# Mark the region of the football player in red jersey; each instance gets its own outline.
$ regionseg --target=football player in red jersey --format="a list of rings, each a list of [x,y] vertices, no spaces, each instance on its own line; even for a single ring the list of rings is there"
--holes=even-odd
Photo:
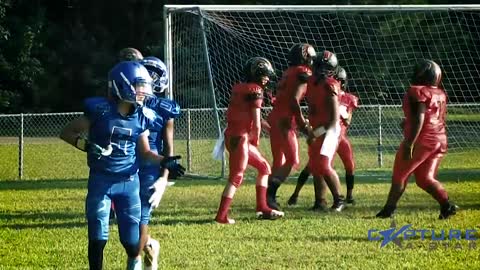
[[[284,213],[270,208],[267,204],[266,197],[266,193],[268,182],[268,178],[271,172],[270,165],[258,150],[261,128],[261,110],[263,98],[263,89],[267,84],[274,73],[273,67],[267,59],[259,57],[255,57],[248,60],[244,69],[245,82],[239,83],[233,86],[231,99],[227,111],[227,127],[225,131],[225,146],[229,153],[229,177],[228,182],[223,192],[219,208],[215,219],[217,223],[226,224],[232,224],[236,222],[228,217],[228,211],[237,188],[241,185],[247,165],[251,165],[257,169],[258,173],[256,184],[256,214],[258,219],[276,219],[282,217]]]
[[[279,187],[287,178],[293,168],[297,167],[299,163],[298,142],[296,132],[297,124],[301,131],[306,132],[308,124],[301,112],[300,103],[304,97],[306,92],[308,78],[312,75],[311,66],[316,55],[314,48],[310,44],[300,43],[293,46],[290,50],[288,56],[289,67],[283,74],[283,76],[278,85],[274,104],[272,112],[268,115],[268,121],[271,127],[270,132],[271,149],[273,158],[273,171],[269,181],[267,196],[268,204],[271,208],[279,210],[279,206],[276,200],[276,194]]]
[[[347,135],[347,130],[351,122],[353,109],[354,111],[358,106],[358,98],[354,95],[348,92],[348,88],[347,75],[345,69],[339,66],[338,65],[335,74],[335,78],[340,82],[342,91],[339,96],[339,105],[341,132],[337,153],[342,161],[346,172],[347,196],[346,203],[354,203],[353,195],[354,177],[354,170],[355,166],[352,147]],[[310,175],[310,171],[307,165],[300,174],[298,178],[295,190],[288,201],[288,205],[295,205],[297,202],[298,196],[302,188]],[[315,201],[314,207],[311,210],[319,210],[325,208],[326,202]]]
[[[307,142],[309,146],[308,150],[309,158],[308,166],[314,178],[316,201],[325,200],[325,194],[323,194],[326,189],[325,184],[327,184],[334,198],[334,202],[331,208],[335,211],[339,212],[343,210],[345,206],[344,197],[341,193],[341,188],[339,178],[336,172],[332,167],[332,163],[333,157],[337,150],[340,133],[339,102],[338,96],[341,92],[341,87],[339,82],[334,77],[336,68],[338,64],[337,56],[329,51],[324,51],[314,62],[313,70],[314,74],[308,81],[308,88],[306,96],[308,104],[308,111],[309,119],[312,129],[309,133]]]
[[[449,201],[448,194],[440,182],[436,178],[439,165],[447,150],[446,119],[446,110],[447,96],[441,85],[441,70],[438,64],[430,60],[423,60],[415,66],[411,86],[403,97],[402,108],[404,112],[403,132],[404,138],[396,155],[393,170],[392,183],[385,206],[376,216],[380,218],[387,218],[392,216],[396,208],[397,204],[405,189],[410,175],[414,173],[417,185],[431,195],[440,205],[440,220],[456,214],[456,205]]]
[[[339,108],[341,131],[337,152],[345,168],[345,175],[347,190],[347,195],[346,202],[353,204],[354,202],[353,196],[355,164],[353,154],[353,149],[347,134],[347,130],[351,123],[353,111],[358,108],[358,97],[348,92],[348,88],[346,71],[341,67],[337,72],[336,78],[340,81],[343,92],[340,96],[339,102],[340,106]]]

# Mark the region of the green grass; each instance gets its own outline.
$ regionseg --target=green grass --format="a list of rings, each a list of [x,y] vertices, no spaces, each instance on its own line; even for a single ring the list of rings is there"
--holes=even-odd
[[[390,183],[369,178],[360,178],[356,186],[357,205],[339,214],[327,213],[313,213],[307,210],[311,205],[313,195],[311,185],[307,185],[303,190],[297,206],[286,208],[286,219],[275,221],[258,221],[254,219],[254,183],[248,180],[237,193],[232,206],[231,216],[237,220],[237,224],[228,227],[212,223],[225,181],[187,179],[179,181],[167,191],[160,207],[154,214],[150,230],[153,236],[161,241],[162,249],[161,269],[330,269],[334,266],[338,269],[479,269],[478,257],[480,245],[475,249],[469,249],[467,241],[458,241],[463,250],[442,247],[430,251],[429,241],[413,240],[403,241],[404,246],[409,243],[415,246],[411,249],[400,249],[392,244],[380,249],[380,243],[367,241],[368,229],[388,229],[391,221],[370,218],[383,206]],[[87,229],[84,217],[85,180],[38,180],[34,181],[0,181],[0,269],[87,269]],[[396,220],[399,227],[410,223],[414,229],[480,229],[480,177],[466,181],[444,181],[450,196],[463,208],[456,216],[446,221],[438,221],[438,206],[429,196],[412,183],[401,201]],[[114,224],[111,228],[111,236],[105,251],[105,269],[124,269],[125,257],[118,238],[118,229]],[[293,181],[279,190],[279,201],[284,204],[293,189]]]
[[[24,147],[24,179],[75,179],[88,177],[88,170],[84,153],[65,143],[55,138],[27,138]],[[211,159],[211,153],[215,140],[192,140],[191,147],[191,157],[190,166],[188,166],[187,143],[183,140],[176,140],[175,145],[175,152],[183,156],[182,162],[193,173],[218,177],[221,173],[221,162]],[[357,171],[383,171],[387,176],[393,165],[395,152],[398,142],[387,141],[384,145],[390,145],[383,153],[383,167],[378,166],[376,147],[376,139],[364,137],[355,137],[351,139],[354,150]],[[442,162],[441,169],[460,169],[480,172],[480,148],[464,148],[459,151],[450,151]],[[0,144],[0,154],[2,158],[0,165],[0,179],[14,180],[18,178],[18,144]],[[303,139],[300,142],[300,168],[306,165],[308,159],[307,152],[307,147]],[[261,143],[260,150],[270,162],[272,161],[269,140],[264,138]],[[343,167],[340,160],[336,158],[335,167],[341,172]],[[254,177],[254,172],[250,171],[246,175]]]
[[[255,171],[247,171],[247,179],[236,195],[232,207],[231,216],[238,221],[234,226],[223,226],[212,223],[226,181],[189,179],[180,180],[166,192],[160,208],[155,211],[150,229],[153,236],[161,241],[162,249],[161,269],[460,269],[479,269],[480,241],[475,249],[470,249],[464,240],[456,242],[463,249],[457,247],[430,249],[430,242],[418,239],[403,241],[404,246],[412,243],[413,249],[401,249],[392,244],[380,249],[380,243],[368,241],[368,229],[388,229],[392,221],[371,219],[384,204],[388,190],[393,153],[384,154],[384,168],[377,168],[377,153],[358,146],[355,153],[358,167],[355,190],[358,204],[339,214],[309,212],[314,195],[310,183],[304,189],[296,207],[286,207],[286,219],[275,221],[257,221],[254,217],[255,193],[253,179]],[[87,228],[84,216],[87,170],[84,153],[55,139],[37,141],[27,140],[24,159],[26,180],[16,180],[18,159],[17,145],[0,144],[2,159],[0,163],[0,248],[0,269],[87,269]],[[438,221],[438,207],[433,199],[411,182],[400,203],[395,223],[400,227],[410,223],[414,229],[480,229],[480,166],[478,149],[467,149],[461,152],[451,151],[443,161],[439,176],[453,200],[462,208],[456,216],[446,221]],[[214,142],[210,140],[197,140],[192,142],[193,156],[191,167],[193,171],[218,176],[220,163],[211,159],[210,154]],[[125,255],[119,242],[117,225],[111,225],[110,238],[105,251],[105,269],[124,269]],[[279,201],[284,204],[295,187],[293,179],[279,190]],[[176,140],[176,152],[182,154],[186,165],[186,142]],[[355,137],[353,144],[375,146],[375,140]],[[271,159],[267,141],[262,141],[262,152]],[[305,145],[301,143],[302,162],[306,160]],[[336,168],[342,174],[342,166],[337,162]]]

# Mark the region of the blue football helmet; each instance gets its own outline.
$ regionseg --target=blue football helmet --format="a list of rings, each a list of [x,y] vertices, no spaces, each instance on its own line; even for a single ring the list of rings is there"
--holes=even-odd
[[[145,66],[153,80],[153,90],[154,94],[161,94],[167,89],[168,85],[168,71],[166,66],[161,60],[153,56],[149,56],[140,61]]]
[[[109,90],[113,97],[115,97],[120,100],[134,104],[143,105],[144,99],[153,96],[152,87],[152,79],[147,69],[143,65],[136,61],[122,61],[111,69],[108,76],[108,84]]]

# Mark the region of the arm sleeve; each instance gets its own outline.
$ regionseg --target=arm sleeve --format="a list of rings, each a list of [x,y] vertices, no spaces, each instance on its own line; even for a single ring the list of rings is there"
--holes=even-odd
[[[297,80],[301,83],[307,83],[307,82],[311,75],[312,77],[312,72],[308,67],[304,66],[299,66],[297,70]]]
[[[253,88],[249,88],[246,94],[246,100],[251,108],[260,108],[262,107],[263,99],[263,92],[261,88],[259,87],[251,87]]]

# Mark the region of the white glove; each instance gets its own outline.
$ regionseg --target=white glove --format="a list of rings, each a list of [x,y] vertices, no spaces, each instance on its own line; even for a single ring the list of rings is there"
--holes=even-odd
[[[159,177],[154,184],[149,187],[149,189],[153,189],[153,192],[148,201],[151,205],[151,208],[154,209],[158,207],[168,184],[167,178],[165,177]]]

